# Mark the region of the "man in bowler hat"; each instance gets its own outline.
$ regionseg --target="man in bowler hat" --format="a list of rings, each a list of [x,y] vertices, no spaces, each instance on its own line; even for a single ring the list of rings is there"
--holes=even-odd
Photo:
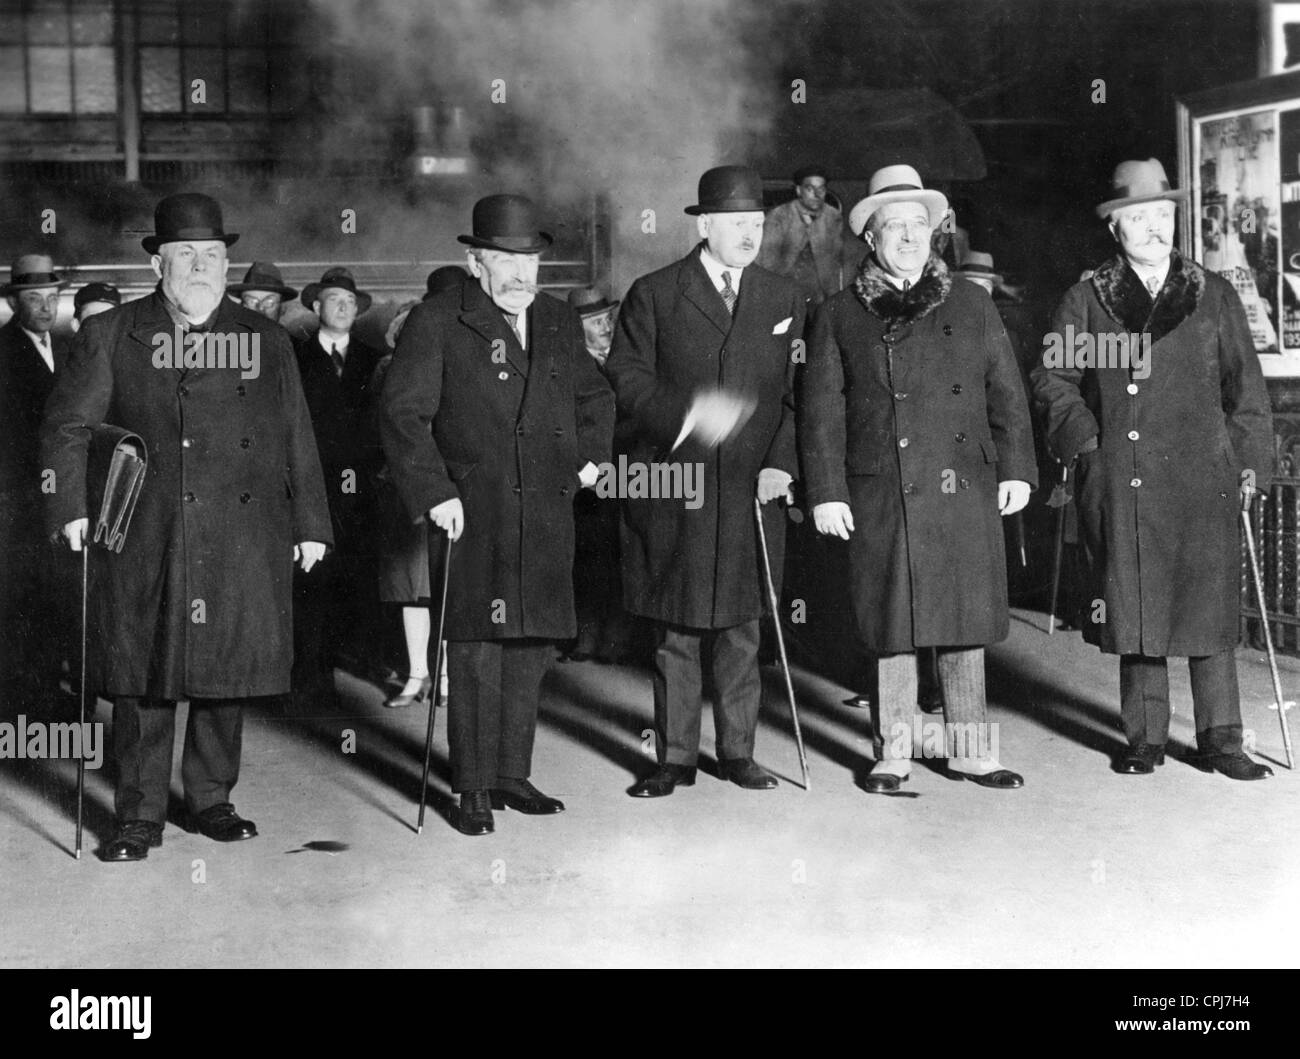
[[[559,813],[565,806],[529,782],[540,686],[557,642],[576,635],[572,582],[574,493],[595,484],[598,464],[608,460],[613,426],[613,396],[585,347],[580,319],[569,306],[537,290],[540,255],[553,240],[538,228],[535,205],[524,196],[490,195],[474,205],[471,235],[462,235],[471,278],[415,306],[402,329],[381,400],[381,433],[389,469],[411,520],[431,519],[437,530],[430,542],[432,584],[439,584],[444,532],[452,542],[445,630],[450,690],[448,722],[453,788],[461,797],[455,824],[464,835],[483,835],[494,830],[493,808],[538,815]]]
[[[122,552],[94,551],[91,569],[91,688],[113,699],[117,831],[100,853],[105,861],[136,861],[161,844],[168,807],[177,701],[190,702],[180,776],[193,827],[220,842],[253,838],[257,827],[237,813],[229,797],[239,777],[243,710],[250,700],[287,693],[292,656],[291,591],[294,564],[308,570],[323,556],[331,536],[319,461],[289,339],[282,329],[225,297],[226,250],[239,236],[225,232],[220,205],[204,194],[182,193],[164,198],[155,209],[155,233],[141,241],[161,282],[151,295],[87,319],[48,403],[42,428],[42,459],[58,486],[46,499],[47,528],[64,534],[74,552],[88,545],[87,464],[92,431],[104,422],[140,435],[148,451],[148,471]],[[232,349],[258,352],[252,357],[216,357]]]
[[[695,780],[700,734],[704,664],[712,668],[717,753],[721,777],[747,789],[773,789],[778,781],[752,760],[761,693],[758,654],[763,603],[762,570],[754,505],[788,497],[796,469],[792,384],[804,327],[805,298],[797,285],[755,264],[763,238],[762,180],[755,171],[733,165],[707,171],[698,182],[698,202],[685,210],[696,217],[700,242],[685,258],[635,281],[625,300],[606,369],[617,396],[620,430],[630,437],[629,461],[650,464],[677,462],[702,468],[702,498],[690,507],[679,498],[624,499],[622,545],[626,609],[657,623],[654,689],[657,770],[629,790],[635,797],[662,797]],[[768,540],[782,540],[780,512],[774,505]],[[780,555],[772,556],[773,570],[781,570]]]

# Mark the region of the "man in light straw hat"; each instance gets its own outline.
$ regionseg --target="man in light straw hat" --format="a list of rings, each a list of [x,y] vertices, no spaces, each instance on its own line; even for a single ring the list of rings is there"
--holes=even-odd
[[[1175,203],[1188,195],[1171,187],[1159,160],[1123,161],[1114,172],[1112,195],[1098,207],[1121,251],[1065,293],[1045,341],[1042,361],[1031,372],[1032,387],[1054,455],[1073,464],[1083,541],[1094,603],[1084,623],[1084,638],[1120,658],[1121,712],[1127,747],[1114,766],[1120,774],[1147,775],[1163,762],[1170,717],[1167,657],[1189,657],[1199,768],[1247,781],[1272,774],[1244,754],[1234,650],[1237,643],[1240,566],[1239,510],[1274,471],[1270,405],[1243,306],[1230,284],[1174,250]],[[1097,354],[1081,363],[1074,353],[1081,347]]]
[[[865,786],[871,793],[893,793],[909,777],[913,755],[947,756],[950,777],[994,788],[1020,788],[1024,780],[997,761],[997,726],[986,723],[984,645],[1003,639],[1010,628],[1001,518],[1023,508],[1037,479],[1030,418],[1016,361],[992,301],[971,284],[954,282],[942,260],[931,252],[931,236],[947,214],[947,201],[939,191],[924,188],[914,168],[895,164],[873,174],[868,195],[851,210],[850,225],[872,252],[852,285],[819,308],[798,395],[800,455],[816,529],[848,540],[855,616],[862,645],[879,659],[879,695],[872,712],[876,760]],[[945,718],[941,739],[932,739],[916,720],[918,648],[936,647]]]

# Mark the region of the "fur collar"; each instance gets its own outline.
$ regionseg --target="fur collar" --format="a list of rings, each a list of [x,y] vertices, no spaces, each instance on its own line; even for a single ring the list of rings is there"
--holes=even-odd
[[[1174,330],[1195,311],[1205,288],[1205,274],[1201,266],[1185,258],[1176,249],[1171,252],[1170,266],[1166,281],[1153,305],[1150,295],[1122,254],[1100,266],[1092,277],[1091,282],[1103,308],[1124,330],[1134,333],[1149,332],[1153,344]]]
[[[921,319],[944,302],[951,289],[952,279],[945,263],[933,254],[916,283],[904,293],[889,282],[884,271],[873,257],[868,257],[853,285],[856,296],[868,311],[886,322],[890,331],[896,331]]]

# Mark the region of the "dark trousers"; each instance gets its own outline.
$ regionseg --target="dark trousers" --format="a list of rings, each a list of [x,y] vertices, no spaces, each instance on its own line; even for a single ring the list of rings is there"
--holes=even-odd
[[[460,792],[493,788],[500,779],[527,779],[530,774],[541,684],[554,653],[554,644],[541,640],[448,642],[447,667],[449,688],[448,729],[453,791]],[[431,655],[437,644],[430,644]]]
[[[659,627],[659,643],[655,655],[654,696],[657,759],[660,763],[695,766],[698,756],[702,714],[703,664],[710,663],[715,693],[714,717],[717,753],[720,760],[735,760],[753,757],[756,724],[761,703],[761,681],[758,664],[760,622],[756,619],[727,629],[705,630],[668,625]]]
[[[114,702],[114,750],[118,772],[115,806],[118,822],[137,819],[162,824],[166,821],[172,767],[176,701],[120,696]],[[230,793],[239,777],[244,699],[192,699],[190,705],[182,759],[182,780],[186,805],[193,814],[230,800]]]
[[[1188,658],[1198,748],[1206,752],[1233,753],[1242,750],[1242,726],[1234,651],[1228,649],[1218,654]],[[1120,659],[1121,709],[1124,733],[1130,745],[1147,744],[1161,746],[1167,741],[1170,719],[1168,670],[1166,658],[1123,654]]]

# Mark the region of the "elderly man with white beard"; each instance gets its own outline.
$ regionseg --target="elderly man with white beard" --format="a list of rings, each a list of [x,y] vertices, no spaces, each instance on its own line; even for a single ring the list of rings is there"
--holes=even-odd
[[[161,282],[152,295],[86,319],[44,412],[41,459],[56,483],[45,510],[48,530],[62,533],[74,552],[88,545],[88,458],[94,430],[105,423],[140,436],[148,451],[148,471],[122,552],[94,550],[91,567],[90,688],[114,700],[114,750],[117,758],[116,833],[100,852],[104,861],[136,861],[161,844],[169,794],[177,700],[187,699],[190,709],[181,769],[184,794],[194,829],[219,842],[256,837],[256,826],[237,814],[229,796],[239,776],[243,707],[251,699],[288,693],[292,650],[292,572],[295,561],[308,571],[332,542],[324,485],[309,416],[288,336],[278,325],[224,297],[228,248],[239,236],[225,233],[219,204],[207,196],[185,192],[165,198],[155,210],[155,234],[141,241]]]
[[[1239,780],[1261,780],[1272,773],[1245,753],[1234,650],[1239,638],[1240,506],[1247,506],[1274,470],[1270,404],[1244,309],[1231,285],[1174,250],[1175,202],[1188,194],[1172,188],[1158,159],[1122,162],[1114,172],[1112,196],[1096,208],[1121,251],[1064,294],[1045,341],[1043,361],[1031,371],[1031,386],[1055,456],[1072,465],[1092,603],[1083,638],[1119,657],[1122,728],[1128,744],[1114,765],[1118,774],[1147,775],[1163,763],[1170,722],[1168,656],[1188,657],[1197,745],[1194,766]],[[1074,358],[1081,341],[1098,354],[1081,364]]]

